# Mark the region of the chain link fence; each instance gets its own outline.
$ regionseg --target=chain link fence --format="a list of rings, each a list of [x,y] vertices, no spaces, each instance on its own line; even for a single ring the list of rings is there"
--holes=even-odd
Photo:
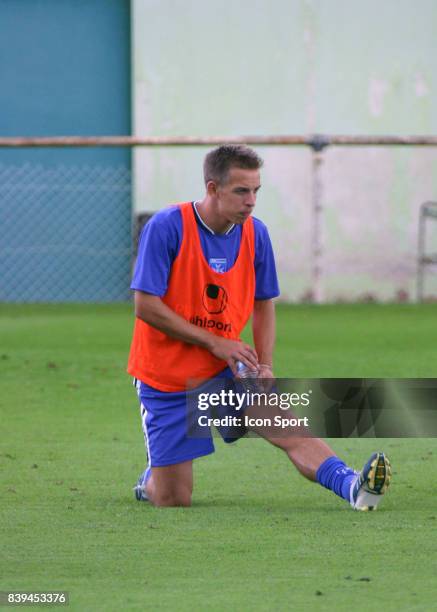
[[[131,199],[131,171],[124,166],[50,166],[26,163],[21,165],[0,164],[0,302],[103,302],[128,300],[133,248],[132,244]]]

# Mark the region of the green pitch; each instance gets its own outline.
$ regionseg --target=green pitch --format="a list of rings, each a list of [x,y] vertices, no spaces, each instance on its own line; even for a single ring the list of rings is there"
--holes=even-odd
[[[331,440],[335,452],[358,469],[372,450],[385,449],[393,462],[394,479],[392,488],[377,513],[356,513],[331,493],[302,479],[279,451],[254,438],[227,447],[217,439],[217,454],[196,462],[194,503],[191,509],[157,509],[134,501],[131,489],[145,461],[136,396],[124,371],[133,319],[130,306],[0,306],[1,516],[1,553],[0,590],[69,590],[71,610],[414,610],[434,610],[437,601],[436,502],[437,445],[434,440]],[[278,307],[277,375],[295,377],[437,377],[436,306],[360,306]]]

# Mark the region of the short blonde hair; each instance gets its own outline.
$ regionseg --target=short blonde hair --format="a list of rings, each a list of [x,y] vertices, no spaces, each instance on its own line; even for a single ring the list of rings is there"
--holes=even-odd
[[[214,149],[207,154],[204,160],[203,168],[205,185],[210,181],[214,181],[218,184],[222,185],[226,183],[229,171],[233,167],[245,169],[257,170],[261,168],[264,162],[260,156],[252,149],[246,145],[236,144],[224,144]]]

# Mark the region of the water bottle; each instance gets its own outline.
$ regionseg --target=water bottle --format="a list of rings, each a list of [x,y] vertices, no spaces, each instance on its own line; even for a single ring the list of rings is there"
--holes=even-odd
[[[250,379],[254,379],[258,377],[258,369],[254,369],[250,368],[240,361],[236,361],[236,366],[239,378],[245,379],[249,378]]]

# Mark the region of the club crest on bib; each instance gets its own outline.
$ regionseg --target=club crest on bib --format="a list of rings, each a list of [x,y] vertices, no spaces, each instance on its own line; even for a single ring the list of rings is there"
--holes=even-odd
[[[226,272],[227,268],[227,259],[225,258],[210,258],[209,260],[209,264],[212,269],[216,272],[218,273],[222,273]]]
[[[220,314],[226,309],[228,298],[226,290],[222,287],[218,285],[208,283],[204,288],[202,298],[204,306],[208,313],[213,314]]]

